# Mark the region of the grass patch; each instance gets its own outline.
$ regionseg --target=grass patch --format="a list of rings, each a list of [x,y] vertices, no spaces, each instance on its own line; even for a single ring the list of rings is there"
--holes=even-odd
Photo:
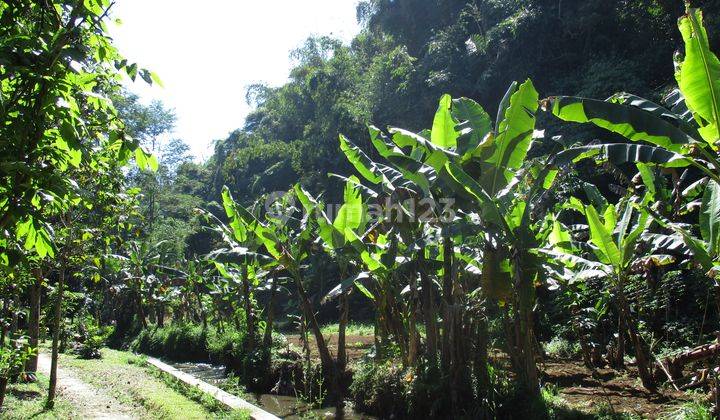
[[[69,355],[61,355],[61,366],[69,369],[81,379],[103,390],[124,404],[139,406],[145,411],[145,418],[171,418],[196,419],[219,418],[248,418],[246,413],[239,413],[223,411],[206,401],[207,406],[203,405],[201,396],[196,396],[196,400],[190,398],[152,373],[144,357],[110,349],[102,349],[102,360],[81,360]]]
[[[705,404],[699,401],[692,401],[681,404],[677,409],[672,411],[661,417],[662,420],[711,420],[713,417],[710,408]]]
[[[48,385],[48,378],[41,374],[37,374],[37,382],[33,383],[19,384],[8,384],[8,388],[2,410],[0,413],[0,418],[10,420],[31,419],[66,419],[77,418],[77,411],[69,401],[63,399],[61,395],[56,396],[53,410],[46,410],[44,406],[46,401]]]
[[[370,323],[361,323],[349,322],[346,328],[346,336],[374,336],[374,325]],[[327,324],[321,327],[322,336],[338,334],[339,326],[337,323],[332,324]]]

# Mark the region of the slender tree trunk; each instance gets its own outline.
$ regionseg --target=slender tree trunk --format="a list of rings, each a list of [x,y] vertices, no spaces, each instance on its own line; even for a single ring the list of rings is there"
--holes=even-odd
[[[328,382],[331,393],[340,405],[342,402],[342,397],[338,398],[338,393],[341,393],[336,367],[320,328],[315,315],[313,306],[306,292],[299,271],[293,270],[293,275],[296,285],[296,290],[305,315],[306,319],[315,338],[321,361],[322,368],[325,378]]]
[[[247,265],[243,265],[242,273],[243,300],[246,319],[247,334],[246,341],[246,353],[250,354],[254,351],[255,345],[255,336],[256,332],[255,327],[255,322],[252,307],[250,285],[248,277]]]
[[[346,357],[346,329],[348,321],[349,310],[348,297],[348,292],[343,292],[339,299],[339,308],[340,312],[338,336],[338,343],[337,364],[339,372],[342,374],[345,370],[347,358]]]
[[[141,289],[141,285],[139,284],[140,280],[137,280],[138,284],[136,295],[136,305],[137,315],[143,329],[147,329],[148,326],[143,306],[143,302]]]
[[[653,392],[656,388],[651,369],[651,365],[646,348],[646,344],[644,340],[637,331],[636,327],[636,323],[632,316],[628,302],[623,290],[621,281],[617,294],[619,307],[618,310],[623,314],[622,319],[624,323],[623,328],[628,334],[633,344],[638,368],[638,372],[644,387]]]
[[[409,317],[409,333],[408,356],[408,366],[416,366],[417,362],[418,349],[419,345],[419,334],[417,330],[417,306],[419,301],[417,283],[417,277],[414,272],[410,274],[410,299],[408,307]]]
[[[7,387],[8,379],[9,378],[6,378],[0,377],[0,409],[1,411],[3,405]]]
[[[156,306],[156,310],[157,326],[160,328],[164,328],[165,310],[164,304],[160,303]]]
[[[624,363],[625,349],[625,327],[626,323],[624,318],[625,316],[625,312],[619,308],[618,304],[618,325],[617,323],[618,334],[616,351],[614,355],[613,366],[616,369],[624,369],[625,365]]]
[[[595,368],[592,357],[592,350],[587,340],[587,337],[581,323],[578,321],[578,317],[581,316],[580,311],[578,307],[574,305],[571,310],[572,312],[572,316],[571,320],[574,330],[579,342],[583,359],[583,362],[586,367],[591,370],[594,370]]]
[[[5,323],[2,323],[2,325],[0,325],[0,347],[4,347],[8,330]],[[3,306],[2,311],[3,317],[7,317],[9,309],[9,300],[6,296],[3,300]]]
[[[488,369],[488,326],[485,314],[480,314],[477,318],[474,351],[474,371],[477,382],[477,391],[481,401],[492,399],[492,394]]]
[[[62,311],[62,302],[64,290],[65,274],[65,270],[64,263],[61,262],[61,267],[59,271],[59,277],[57,287],[57,294],[54,306],[53,334],[51,358],[51,367],[47,400],[46,407],[51,408],[54,406],[54,401],[56,393],[57,379],[58,350],[60,335]]]
[[[195,294],[197,301],[203,326],[203,330],[207,331],[208,327],[207,313],[203,305],[203,303],[199,292],[196,287]]]
[[[425,260],[424,250],[420,250],[419,254],[420,268],[419,266],[422,291],[422,306],[425,329],[426,329],[426,357],[432,366],[437,363],[438,342],[437,319],[437,309],[433,292],[434,290],[433,285],[428,275]]]
[[[42,278],[42,274],[41,270],[37,269],[33,271],[35,282],[30,286],[29,295],[29,301],[30,305],[29,310],[29,317],[28,334],[29,338],[28,342],[30,346],[35,349],[38,349],[40,330],[40,315],[41,305],[40,301],[41,297]],[[29,372],[37,372],[38,358],[37,352],[27,360],[26,371]]]
[[[267,316],[265,332],[264,331],[263,346],[269,350],[272,345],[272,334],[274,318],[274,310],[276,303],[277,295],[277,291],[275,283],[273,282],[270,299],[267,310]]]
[[[517,296],[516,300],[517,343],[520,348],[522,363],[520,375],[527,391],[531,396],[535,397],[539,396],[540,390],[537,367],[535,360],[535,345],[533,312],[534,294],[532,279],[525,275],[523,268],[523,257],[519,255],[514,259],[515,271],[515,285]]]
[[[16,291],[13,298],[13,303],[12,307],[14,308],[11,319],[10,331],[9,335],[11,340],[17,339],[17,334],[19,323],[19,316],[20,296],[19,291]]]
[[[451,348],[450,350],[451,339],[450,334],[453,321],[452,316],[452,308],[454,301],[452,292],[453,284],[452,268],[453,246],[452,238],[448,236],[444,236],[443,241],[443,271],[442,282],[443,316],[443,328],[441,358],[442,366],[444,370],[450,369],[451,361]]]

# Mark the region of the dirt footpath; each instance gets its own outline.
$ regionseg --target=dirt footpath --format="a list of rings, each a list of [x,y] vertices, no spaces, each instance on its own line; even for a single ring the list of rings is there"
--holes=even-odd
[[[137,418],[137,414],[133,408],[125,405],[113,397],[85,382],[79,379],[70,371],[59,366],[58,369],[58,379],[57,392],[70,402],[79,411],[75,413],[76,418],[85,419],[130,419]],[[49,377],[50,373],[51,360],[49,354],[41,353],[38,360],[38,371]]]

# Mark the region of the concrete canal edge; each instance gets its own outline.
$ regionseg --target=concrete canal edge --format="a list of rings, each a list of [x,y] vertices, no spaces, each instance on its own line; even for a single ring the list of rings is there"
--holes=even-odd
[[[217,387],[198,379],[191,375],[181,371],[155,358],[148,357],[147,362],[164,373],[170,375],[185,384],[195,388],[215,398],[218,402],[232,410],[241,409],[249,412],[252,419],[259,420],[280,420],[278,417],[236,396],[230,394],[222,390]]]

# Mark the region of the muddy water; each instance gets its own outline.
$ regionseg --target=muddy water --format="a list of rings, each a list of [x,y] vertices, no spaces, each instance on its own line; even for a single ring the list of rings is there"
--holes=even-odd
[[[243,397],[253,404],[281,418],[291,420],[305,418],[310,414],[316,418],[324,418],[331,419],[335,418],[335,408],[331,407],[321,408],[312,408],[306,403],[294,397],[269,394],[248,394]],[[211,384],[218,386],[225,378],[225,370],[224,366],[213,365],[205,363],[168,363],[179,370]],[[358,413],[353,411],[351,407],[346,407],[343,418],[349,420],[356,420],[373,419],[373,417]]]

